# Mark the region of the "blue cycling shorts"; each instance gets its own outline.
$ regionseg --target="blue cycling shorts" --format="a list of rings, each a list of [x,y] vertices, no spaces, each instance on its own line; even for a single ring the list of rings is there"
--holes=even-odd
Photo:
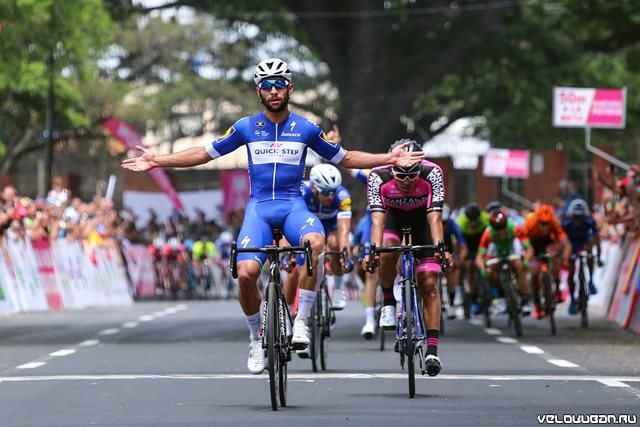
[[[250,199],[246,207],[243,224],[237,239],[238,248],[247,247],[262,247],[273,244],[273,229],[278,228],[282,230],[284,236],[291,245],[302,245],[306,234],[314,232],[319,233],[326,237],[323,225],[319,219],[309,211],[306,202],[301,197],[290,200],[268,200],[259,202],[254,199]],[[267,254],[257,253],[239,253],[237,261],[254,260],[262,265],[267,258]]]

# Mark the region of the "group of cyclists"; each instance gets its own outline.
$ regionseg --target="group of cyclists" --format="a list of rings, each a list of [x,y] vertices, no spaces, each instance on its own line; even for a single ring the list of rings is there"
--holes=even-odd
[[[293,88],[293,76],[287,64],[280,59],[270,58],[259,63],[255,70],[256,94],[264,108],[262,112],[239,120],[219,138],[206,145],[166,155],[156,155],[146,148],[138,147],[142,155],[124,160],[122,166],[131,171],[147,171],[157,167],[188,167],[202,164],[245,146],[247,150],[251,193],[241,229],[235,239],[239,248],[260,247],[273,244],[273,229],[280,229],[289,245],[300,246],[307,240],[311,247],[312,274],[305,268],[296,269],[303,261],[292,262],[285,289],[288,304],[298,306],[291,330],[291,346],[302,351],[309,345],[307,321],[325,272],[325,262],[334,276],[333,307],[338,310],[345,306],[344,276],[355,268],[375,271],[365,274],[365,323],[360,333],[369,340],[376,331],[374,308],[378,283],[383,291],[379,327],[393,330],[397,321],[393,287],[397,272],[398,254],[387,253],[370,257],[364,250],[360,266],[352,263],[352,246],[398,246],[403,228],[410,227],[412,245],[431,245],[443,240],[448,244],[444,256],[434,250],[416,253],[415,270],[419,292],[424,302],[423,313],[426,325],[424,364],[430,375],[437,375],[443,367],[438,355],[441,306],[438,279],[443,270],[448,279],[450,301],[454,301],[456,286],[462,282],[468,283],[467,293],[471,301],[477,296],[478,276],[473,273],[476,266],[491,283],[495,282],[495,273],[484,265],[487,258],[517,253],[523,258],[512,261],[511,266],[516,273],[523,298],[523,311],[528,305],[529,284],[527,270],[531,272],[531,285],[534,304],[539,300],[536,295],[539,285],[536,256],[556,243],[562,249],[564,267],[569,268],[569,256],[579,248],[586,248],[597,235],[584,202],[573,202],[561,223],[548,205],[541,205],[521,224],[517,224],[498,203],[481,210],[477,204],[469,204],[454,221],[446,202],[442,168],[424,159],[422,148],[413,140],[403,139],[393,142],[386,154],[344,150],[337,127],[327,135],[315,124],[289,110],[288,104]],[[265,368],[265,353],[261,339],[261,296],[257,283],[267,255],[259,253],[239,253],[237,259],[238,297],[249,331],[248,371],[259,375]],[[357,241],[350,240],[352,214],[350,193],[342,184],[342,173],[336,165],[367,184],[368,211],[357,225]],[[308,147],[330,162],[314,166],[305,182],[305,161]],[[338,252],[347,250],[347,257],[335,256],[325,261],[325,251]],[[533,315],[540,318],[543,314],[536,304]]]

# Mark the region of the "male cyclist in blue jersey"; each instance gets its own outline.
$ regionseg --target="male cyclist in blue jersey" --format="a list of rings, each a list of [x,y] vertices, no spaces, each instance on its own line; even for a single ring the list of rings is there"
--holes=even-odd
[[[308,210],[300,191],[308,147],[333,163],[349,168],[364,168],[387,164],[409,167],[424,158],[423,152],[408,152],[399,147],[388,153],[375,154],[345,150],[328,139],[320,128],[301,116],[290,112],[288,108],[289,99],[293,91],[292,74],[287,64],[280,59],[272,58],[260,62],[256,67],[254,77],[257,95],[264,107],[262,112],[239,120],[227,130],[224,135],[203,147],[193,147],[176,153],[157,155],[140,145],[141,156],[124,160],[121,167],[134,171],[148,171],[156,167],[193,167],[230,153],[242,146],[247,146],[250,182],[250,199],[247,205],[242,227],[237,240],[240,247],[255,247],[273,244],[273,228],[280,228],[287,240],[293,244],[300,244],[309,239],[312,249],[313,276],[302,273],[297,315],[294,322],[292,344],[295,349],[305,349],[308,343],[306,320],[315,301],[316,287],[321,283],[324,264],[322,260],[325,243],[324,229],[319,219]],[[260,337],[260,311],[261,297],[256,284],[266,255],[257,253],[244,253],[238,255],[239,299],[250,333],[249,356],[247,366],[251,373],[258,374],[265,369],[265,356]]]
[[[571,244],[572,250],[572,255],[577,255],[584,250],[591,254],[593,246],[596,246],[597,259],[599,264],[601,264],[600,257],[601,251],[598,227],[594,219],[590,214],[587,203],[581,199],[575,199],[568,206],[566,212],[566,216],[562,218],[561,223],[563,229],[567,235]],[[577,311],[575,297],[575,283],[574,279],[575,269],[575,263],[570,262],[568,266],[568,276],[567,280],[570,291],[571,298],[568,310],[570,315],[575,315]],[[593,258],[587,258],[587,264],[589,271],[589,293],[594,295],[597,291],[592,279],[594,265]]]
[[[349,234],[351,227],[351,196],[348,190],[341,185],[342,179],[340,172],[335,166],[328,164],[320,164],[313,167],[310,171],[310,179],[303,182],[302,195],[310,212],[319,218],[324,228],[326,239],[326,250],[331,251],[341,251],[343,247],[347,249],[349,265],[345,265],[342,257],[334,256],[330,257],[330,265],[334,280],[332,299],[332,308],[339,310],[343,309],[346,304],[343,288],[343,273],[353,270],[353,263],[351,259],[351,250],[349,242]],[[295,292],[299,277],[299,271],[298,267],[303,265],[304,257],[299,255],[296,259],[296,266],[288,276],[285,285],[285,293],[288,297],[286,302],[292,304],[291,299]]]

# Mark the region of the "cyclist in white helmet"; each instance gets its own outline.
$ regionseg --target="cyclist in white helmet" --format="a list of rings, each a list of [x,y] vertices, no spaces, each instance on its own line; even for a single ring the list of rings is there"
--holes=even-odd
[[[346,247],[349,259],[346,266],[342,257],[334,256],[330,257],[330,264],[334,279],[332,302],[332,308],[339,310],[344,309],[346,302],[343,287],[343,274],[352,270],[351,251],[349,239],[349,233],[351,229],[351,196],[348,190],[341,185],[342,181],[341,173],[335,166],[328,164],[320,164],[313,167],[310,172],[309,181],[304,181],[301,189],[302,195],[310,212],[316,215],[320,220],[327,236],[326,245],[326,251],[340,251]],[[292,302],[291,295],[295,294],[295,288],[298,279],[297,268],[289,276],[285,285],[285,293],[289,296],[288,303]],[[302,265],[302,258],[298,257],[295,265]]]
[[[240,119],[220,137],[202,147],[193,147],[176,153],[157,155],[143,147],[137,147],[143,154],[138,157],[125,159],[122,163],[124,169],[145,172],[157,167],[190,167],[200,165],[232,152],[243,145],[247,148],[250,180],[250,196],[237,242],[242,247],[261,247],[273,243],[273,228],[280,228],[289,243],[300,244],[309,239],[312,249],[313,275],[308,277],[304,268],[301,277],[298,311],[293,327],[292,344],[294,348],[305,348],[309,343],[306,320],[315,300],[315,289],[321,282],[324,264],[321,260],[325,245],[325,232],[319,219],[309,211],[300,192],[307,150],[311,148],[322,157],[345,168],[369,168],[385,164],[407,167],[422,160],[424,153],[408,152],[399,146],[391,152],[376,154],[346,150],[331,141],[321,128],[299,115],[290,112],[288,108],[289,98],[293,90],[293,75],[287,64],[279,58],[269,58],[257,64],[254,76],[257,94],[265,109],[260,113]],[[256,284],[267,255],[256,253],[244,253],[238,255],[239,299],[250,334],[249,357],[246,365],[252,374],[261,374],[265,367],[265,356],[260,335],[260,311],[261,297]]]

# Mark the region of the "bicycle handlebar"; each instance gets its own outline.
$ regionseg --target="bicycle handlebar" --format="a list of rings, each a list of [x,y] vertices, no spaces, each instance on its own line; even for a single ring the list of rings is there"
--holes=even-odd
[[[506,257],[499,257],[490,259],[486,261],[485,262],[485,266],[489,266],[501,263],[505,261],[511,261],[519,259],[521,259],[521,255],[513,254]]]
[[[375,253],[389,253],[396,252],[411,253],[426,250],[432,250],[439,253],[441,257],[440,266],[444,269],[448,268],[445,255],[445,248],[444,241],[440,240],[437,245],[405,245],[377,248],[375,243],[371,243],[369,251],[370,261],[369,260],[367,271],[372,274],[374,270],[374,264],[372,261],[371,257],[375,257]]]
[[[281,247],[273,245],[269,245],[264,247],[258,247],[238,248],[236,241],[232,242],[230,257],[230,267],[233,279],[238,279],[237,268],[237,257],[238,253],[264,253],[270,255],[275,254],[277,255],[283,253],[304,253],[306,263],[308,277],[313,275],[312,253],[310,241],[305,239],[304,246],[295,246]]]

